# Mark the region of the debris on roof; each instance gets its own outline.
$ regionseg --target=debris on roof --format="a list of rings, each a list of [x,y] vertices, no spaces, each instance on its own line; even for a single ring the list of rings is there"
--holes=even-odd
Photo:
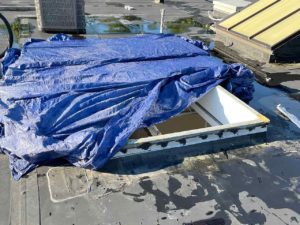
[[[278,104],[276,108],[277,108],[277,110],[290,120],[292,122],[299,128],[300,128],[300,121],[296,116],[291,113],[284,107],[280,104]]]

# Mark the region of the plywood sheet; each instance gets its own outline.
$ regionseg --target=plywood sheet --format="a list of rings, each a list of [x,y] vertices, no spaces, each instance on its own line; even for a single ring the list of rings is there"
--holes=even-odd
[[[202,128],[208,127],[209,126],[205,120],[198,114],[194,112],[194,113],[181,114],[181,115],[172,118],[162,123],[156,125],[159,131],[163,134],[173,133],[176,132],[187,131]]]

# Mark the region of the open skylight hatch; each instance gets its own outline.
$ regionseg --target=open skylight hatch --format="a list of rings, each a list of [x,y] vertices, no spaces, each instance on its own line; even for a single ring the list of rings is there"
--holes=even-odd
[[[251,143],[255,143],[255,138],[258,141],[264,140],[269,120],[220,86],[217,86],[197,102],[180,114],[162,123],[146,128],[139,129],[132,135],[124,149],[115,155],[114,159],[127,156],[169,149],[175,149],[184,151],[184,147],[192,146],[198,148],[200,154],[242,146],[250,145]],[[204,150],[203,145],[205,145],[205,153]]]

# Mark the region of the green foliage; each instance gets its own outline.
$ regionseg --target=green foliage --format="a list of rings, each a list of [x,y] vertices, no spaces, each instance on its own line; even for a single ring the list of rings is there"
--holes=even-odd
[[[147,24],[148,29],[151,30],[157,30],[158,22],[154,22]]]
[[[103,23],[109,23],[118,21],[119,19],[115,17],[108,17],[104,18],[100,18],[99,21]]]
[[[173,23],[178,24],[189,26],[194,27],[203,27],[203,24],[199,22],[192,17],[183,17],[185,18],[180,18],[173,22]]]
[[[112,33],[130,33],[130,29],[122,24],[120,23],[111,23],[113,24],[108,24],[109,29],[108,31]]]
[[[182,33],[187,32],[187,31],[189,27],[190,26],[185,26],[184,24],[184,26],[179,24],[175,24],[171,22],[167,22],[166,26],[167,26],[168,29],[171,33],[178,34]]]
[[[142,20],[142,18],[134,15],[126,15],[122,17],[124,19],[130,21],[138,21]]]
[[[210,24],[207,24],[203,26],[203,29],[205,33],[210,34],[214,34],[215,32],[214,31],[210,29]]]
[[[15,19],[15,21],[11,24],[11,28],[16,39],[18,40],[20,36],[20,30],[21,28],[20,19],[19,18]]]
[[[204,25],[196,20],[192,17],[187,17],[183,18],[180,18],[176,20],[171,22],[167,22],[166,25],[170,32],[177,34],[187,32],[190,27],[199,27],[203,28],[204,26]]]
[[[7,29],[5,24],[0,24],[0,29],[5,30]]]

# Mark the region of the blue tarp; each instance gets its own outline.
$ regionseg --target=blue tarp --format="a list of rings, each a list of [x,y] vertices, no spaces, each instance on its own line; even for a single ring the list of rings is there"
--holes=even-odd
[[[0,122],[3,128],[0,143],[1,151],[9,155],[13,177],[17,179],[39,165],[45,164],[59,158],[64,158],[75,166],[93,169],[99,169],[126,144],[129,137],[139,128],[162,122],[181,112],[204,95],[211,89],[220,83],[230,91],[245,101],[251,100],[253,91],[253,74],[242,65],[238,64],[227,65],[207,52],[201,42],[196,42],[172,35],[150,35],[137,37],[110,39],[89,39],[75,40],[63,35],[57,35],[48,40],[29,40],[20,51],[16,49],[10,49],[2,62],[3,77],[0,81]]]

